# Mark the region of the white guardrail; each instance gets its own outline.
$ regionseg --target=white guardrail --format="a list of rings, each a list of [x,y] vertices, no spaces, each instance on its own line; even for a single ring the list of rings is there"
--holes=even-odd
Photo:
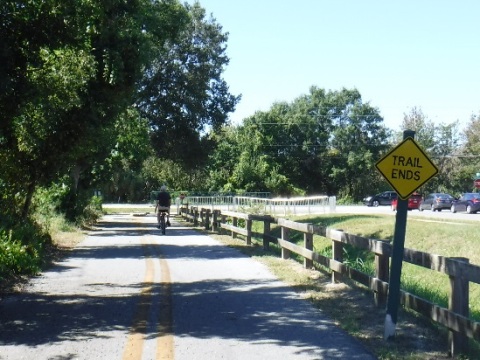
[[[287,215],[291,214],[296,215],[332,213],[336,211],[336,196],[317,195],[317,196],[286,198],[272,198],[274,199],[242,196],[189,196],[184,199],[182,203],[190,206],[209,207],[212,211],[216,209],[232,211],[236,211],[249,209],[260,214],[283,215]],[[181,205],[178,198],[177,200],[177,206]]]

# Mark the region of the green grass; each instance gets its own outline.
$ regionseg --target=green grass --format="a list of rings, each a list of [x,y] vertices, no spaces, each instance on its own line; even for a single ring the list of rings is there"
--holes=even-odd
[[[449,257],[464,257],[469,258],[471,264],[480,265],[480,233],[476,230],[478,223],[471,221],[444,222],[430,219],[408,218],[405,239],[405,248],[407,248]],[[293,220],[342,230],[346,232],[369,238],[392,241],[394,236],[395,217],[378,215],[347,215],[333,214],[310,217],[297,217]],[[444,307],[448,307],[448,295],[450,291],[449,279],[447,275],[404,262],[402,270],[402,289],[429,300]],[[344,256],[349,265],[372,276],[374,269],[373,263],[374,257],[372,253],[346,246]],[[470,306],[470,317],[480,321],[480,285],[471,283],[469,296]],[[320,236],[314,236],[314,250],[322,254],[331,254],[331,240]],[[304,236],[298,232],[290,232],[291,241],[301,244]]]

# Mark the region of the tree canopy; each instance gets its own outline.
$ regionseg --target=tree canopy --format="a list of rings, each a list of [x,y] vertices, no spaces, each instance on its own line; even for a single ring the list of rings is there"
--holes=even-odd
[[[178,109],[189,109],[195,116],[173,118],[170,127],[183,129],[170,135],[170,148],[178,148],[175,141],[198,139],[203,125],[219,126],[226,120],[228,111],[233,111],[236,98],[229,95],[225,84],[220,77],[222,66],[229,61],[222,54],[225,39],[216,25],[204,23],[202,9],[197,5],[190,7],[173,0],[99,1],[72,0],[68,2],[56,0],[28,1],[5,0],[0,6],[1,67],[0,74],[0,154],[3,160],[1,164],[2,208],[7,209],[11,199],[23,198],[23,216],[27,215],[33,193],[37,186],[46,186],[68,174],[72,174],[72,193],[76,192],[82,178],[88,183],[93,182],[92,170],[109,157],[129,126],[118,126],[122,118],[145,124],[141,119],[147,117],[144,111],[140,117],[138,110],[151,99],[146,100],[141,96],[152,96],[145,92],[146,79],[158,73],[172,80],[163,84],[170,97],[150,112],[162,111],[179,103]],[[205,90],[206,85],[210,86],[208,93],[192,106],[190,99],[181,97],[183,92],[192,92],[191,100]],[[209,68],[206,72],[199,71],[193,72],[174,71],[180,62],[186,67]],[[196,45],[199,40],[212,42],[216,47],[210,48],[205,44]],[[171,90],[171,84],[183,84],[175,94]],[[198,57],[194,62],[183,61],[193,56]],[[156,124],[152,120],[150,130],[154,130]],[[222,96],[228,99],[227,104],[222,103]],[[174,76],[183,74],[176,82]],[[202,29],[199,35],[194,31]],[[185,138],[176,137],[182,133]]]
[[[225,187],[241,189],[248,191],[267,191],[288,195],[296,193],[323,194],[340,194],[357,198],[362,195],[378,182],[372,159],[377,158],[385,150],[389,133],[383,125],[383,120],[376,108],[362,102],[360,93],[356,90],[327,91],[313,86],[307,95],[300,96],[291,103],[276,103],[266,112],[258,112],[246,119],[238,129],[224,132],[225,136],[220,142],[212,158],[213,165],[209,175],[216,179],[226,179],[225,174],[231,174]],[[228,161],[231,145],[232,141],[237,152],[236,161]]]
[[[206,19],[205,11],[198,3],[192,5],[185,5],[191,20],[175,40],[168,41],[159,51],[155,59],[145,71],[139,94],[138,104],[143,116],[149,120],[152,142],[159,157],[183,163],[187,169],[192,169],[204,162],[211,148],[206,134],[211,130],[215,131],[221,128],[227,121],[229,113],[233,111],[240,97],[230,94],[222,73],[229,60],[225,53],[228,34],[222,32],[222,28],[213,17]]]
[[[385,127],[379,109],[364,101],[358,89],[327,90],[314,86],[291,102],[277,102],[267,111],[256,112],[239,124],[229,124],[229,115],[242,98],[231,93],[222,75],[229,62],[227,51],[228,35],[213,16],[208,16],[199,3],[182,5],[178,0],[74,0],[65,2],[60,0],[31,1],[5,0],[0,3],[0,143],[0,213],[27,217],[36,188],[47,188],[53,184],[67,188],[62,210],[74,218],[82,209],[82,192],[101,188],[109,198],[147,199],[150,191],[166,182],[171,188],[196,191],[267,191],[277,195],[326,194],[357,201],[367,194],[389,188],[373,166],[401,137]],[[416,130],[416,139],[441,170],[439,174],[421,190],[459,192],[470,187],[472,178],[480,169],[478,159],[479,116],[473,116],[464,133],[460,132],[458,122],[435,124],[416,106],[404,118],[402,129]]]

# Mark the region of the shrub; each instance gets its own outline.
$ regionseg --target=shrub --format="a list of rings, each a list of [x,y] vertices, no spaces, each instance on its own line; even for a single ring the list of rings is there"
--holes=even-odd
[[[49,235],[42,230],[39,226],[32,222],[27,220],[20,225],[14,226],[9,229],[4,227],[0,227],[0,278],[7,278],[13,275],[28,275],[35,274],[39,272],[44,262],[44,253],[46,246],[51,245],[51,239]]]
[[[102,204],[102,198],[97,196],[93,196],[88,203],[84,208],[82,214],[78,220],[79,225],[84,226],[88,226],[93,224],[103,215]]]
[[[34,197],[32,205],[33,214],[30,218],[21,219],[14,214],[1,213],[0,222],[0,281],[20,275],[33,275],[39,272],[49,259],[49,252],[53,247],[51,234],[71,228],[74,223],[66,220],[65,216],[59,212],[59,208],[69,189],[62,186],[55,186],[48,189],[38,189]],[[95,196],[84,202],[83,210],[77,219],[77,223],[84,226],[94,224],[102,214],[102,199]]]
[[[68,192],[68,188],[60,185],[54,185],[49,188],[37,188],[32,203],[32,207],[33,217],[36,223],[41,225],[45,232],[49,232],[52,226],[52,222],[56,219],[62,199]]]
[[[356,203],[353,197],[349,195],[348,195],[341,197],[336,200],[337,205],[351,205]]]

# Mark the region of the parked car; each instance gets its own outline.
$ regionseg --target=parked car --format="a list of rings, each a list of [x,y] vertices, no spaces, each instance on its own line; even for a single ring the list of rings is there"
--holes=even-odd
[[[419,206],[422,200],[422,196],[421,195],[417,193],[413,193],[408,199],[408,203],[407,208],[408,210],[419,209]],[[392,200],[391,205],[392,210],[395,211],[397,210],[398,198],[396,198]]]
[[[369,196],[363,199],[363,203],[368,206],[372,206],[376,207],[380,205],[388,205],[390,206],[393,199],[397,199],[397,193],[394,191],[387,191],[380,193],[373,196]]]
[[[453,201],[451,205],[451,212],[456,213],[454,212],[461,211],[465,211],[470,214],[475,213],[480,210],[480,193],[464,193],[458,199]]]
[[[419,208],[420,212],[426,209],[429,209],[433,211],[441,211],[444,209],[449,209],[451,208],[454,197],[449,194],[445,193],[431,193],[424,198],[420,204]]]

